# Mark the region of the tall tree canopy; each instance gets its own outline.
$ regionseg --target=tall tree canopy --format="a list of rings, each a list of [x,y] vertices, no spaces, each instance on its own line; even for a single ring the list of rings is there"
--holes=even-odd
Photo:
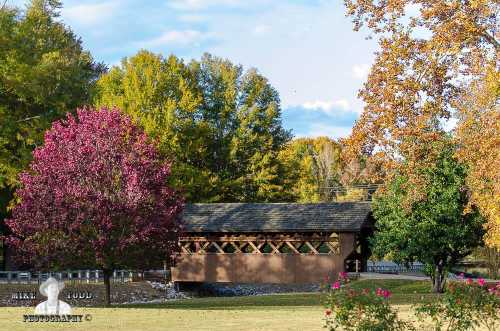
[[[408,209],[400,207],[408,202],[407,196],[412,193],[408,186],[408,179],[406,175],[396,175],[391,181],[386,192],[375,199],[373,203],[373,212],[376,219],[377,234],[373,242],[373,250],[375,254],[382,257],[388,255],[396,261],[401,263],[419,261],[431,266],[431,276],[433,280],[433,291],[442,293],[447,272],[453,265],[472,252],[473,248],[481,244],[484,232],[483,227],[483,219],[477,210],[468,208],[468,195],[465,185],[466,167],[454,158],[454,148],[440,142],[434,144],[438,155],[435,164],[419,171],[421,176],[427,179],[425,187],[426,199],[412,202]]]
[[[5,4],[0,9],[0,197],[0,220],[5,214],[7,205],[18,182],[18,173],[25,168],[31,159],[31,151],[42,142],[44,132],[53,120],[89,101],[90,90],[94,82],[103,70],[103,66],[94,62],[90,54],[82,49],[81,41],[71,30],[58,20],[58,12],[61,6],[58,0],[32,0],[24,12]]]
[[[467,92],[462,97],[458,105],[460,119],[457,129],[457,141],[459,146],[458,157],[469,165],[469,172],[467,181],[472,193],[472,200],[480,209],[482,214],[489,220],[486,241],[490,247],[496,247],[497,252],[500,256],[500,170],[500,121],[500,115],[498,99],[500,92],[500,72],[493,67],[488,67],[483,76],[477,79],[468,86]]]
[[[285,169],[287,190],[290,195],[289,200],[304,202],[313,202],[330,201],[332,197],[324,187],[339,185],[341,173],[341,147],[337,141],[327,137],[319,137],[317,138],[301,138],[292,140],[280,153],[280,159]]]
[[[268,80],[253,69],[244,72],[242,67],[225,60],[207,54],[199,61],[193,61],[187,64],[173,55],[166,58],[147,51],[141,51],[134,56],[123,60],[121,66],[114,67],[98,81],[98,91],[94,101],[99,105],[118,106],[144,127],[147,132],[159,141],[161,151],[167,156],[176,161],[172,172],[172,185],[183,189],[188,201],[272,201],[281,200],[284,194],[283,178],[278,160],[278,153],[291,136],[281,125],[280,101],[277,91],[269,84]]]
[[[366,104],[365,110],[355,125],[352,134],[346,142],[346,156],[352,159],[361,158],[371,165],[366,168],[378,170],[369,174],[371,180],[390,179],[396,174],[405,173],[413,191],[409,199],[415,201],[425,198],[425,178],[416,170],[432,165],[440,153],[431,146],[437,141],[445,140],[446,123],[453,115],[460,120],[459,127],[464,127],[455,134],[460,143],[458,154],[472,170],[468,183],[473,194],[472,203],[478,205],[489,221],[489,244],[500,246],[498,231],[498,216],[499,205],[498,177],[495,173],[480,171],[485,168],[484,149],[477,149],[470,128],[484,126],[498,118],[498,54],[500,50],[497,17],[500,11],[500,4],[496,1],[483,0],[471,1],[400,0],[392,1],[364,0],[344,0],[356,30],[364,26],[380,36],[380,48],[366,83],[359,94]],[[488,76],[495,79],[494,84],[488,84],[490,101],[462,107],[464,99],[476,85],[483,85]],[[495,144],[495,137],[499,137],[498,126],[489,127],[487,146]],[[479,172],[483,176],[483,184],[476,185]],[[493,151],[493,159],[498,164],[498,153]],[[495,183],[486,190],[484,182]],[[464,119],[469,124],[461,123]]]
[[[49,270],[68,268],[98,268],[103,270],[106,289],[106,303],[110,303],[110,276],[113,270],[121,268],[159,268],[176,246],[178,229],[178,216],[184,204],[175,191],[167,185],[171,167],[159,154],[156,146],[141,129],[133,125],[130,119],[117,110],[89,110],[78,110],[76,117],[68,114],[65,120],[57,121],[45,135],[44,145],[34,150],[34,159],[28,170],[21,175],[21,186],[16,192],[21,202],[13,209],[13,217],[6,222],[12,232],[6,242],[14,248],[15,258],[26,265]]]

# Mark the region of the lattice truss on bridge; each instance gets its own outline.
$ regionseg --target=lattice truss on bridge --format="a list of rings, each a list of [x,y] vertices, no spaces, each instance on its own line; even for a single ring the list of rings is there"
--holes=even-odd
[[[263,235],[259,234],[245,235],[201,236],[189,236],[183,237],[179,240],[180,244],[181,253],[188,254],[309,254],[323,254],[340,255],[340,242],[338,233],[324,234],[320,233],[306,234],[295,233],[293,234],[287,234]]]

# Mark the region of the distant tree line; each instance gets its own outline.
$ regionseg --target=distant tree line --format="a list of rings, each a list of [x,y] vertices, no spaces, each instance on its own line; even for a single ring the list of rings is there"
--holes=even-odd
[[[149,135],[159,141],[161,150],[172,162],[173,185],[182,191],[189,201],[217,202],[258,201],[281,201],[286,193],[284,185],[285,174],[278,158],[279,153],[293,136],[282,127],[280,102],[278,93],[265,78],[254,69],[244,71],[242,67],[220,58],[207,54],[199,61],[194,60],[187,64],[173,55],[166,58],[146,51],[140,51],[137,55],[123,60],[121,66],[114,67],[98,80],[94,103],[99,106],[117,107],[141,124]]]
[[[43,144],[43,136],[52,123],[82,106],[115,107],[127,116],[157,144],[160,157],[170,162],[169,184],[183,195],[188,202],[266,202],[289,201],[311,202],[328,201],[333,197],[324,187],[383,182],[374,204],[380,234],[373,244],[376,252],[407,261],[426,258],[434,266],[435,290],[441,291],[444,283],[439,280],[452,263],[482,243],[481,236],[486,231],[485,241],[498,254],[500,184],[498,166],[500,161],[498,96],[499,90],[498,52],[500,45],[495,35],[498,4],[488,1],[466,2],[462,5],[445,1],[395,1],[393,5],[369,1],[344,1],[357,29],[366,24],[379,38],[380,48],[366,83],[358,96],[366,103],[364,111],[347,139],[337,141],[326,137],[295,139],[282,125],[280,100],[277,90],[255,69],[245,69],[224,59],[208,54],[188,63],[173,55],[167,57],[142,50],[110,69],[94,60],[91,54],[83,49],[81,41],[58,17],[62,2],[56,0],[32,0],[24,11],[6,4],[0,7],[0,221],[0,226],[20,199],[14,193],[19,186],[19,175],[33,159],[32,151]],[[409,237],[400,230],[429,239],[452,223],[454,232],[467,224],[470,242],[461,241],[463,233],[451,232],[442,242],[462,242],[468,245],[443,252],[436,249],[431,257],[408,246]],[[405,24],[406,7],[419,4],[419,14]],[[447,133],[443,125],[453,115],[459,120],[455,132]],[[430,31],[430,38],[420,38],[414,33],[417,26]],[[358,199],[362,196],[355,190],[348,190],[343,199]],[[400,242],[393,250],[386,242]],[[411,228],[421,223],[420,232]]]
[[[94,60],[91,54],[83,49],[81,40],[59,19],[60,1],[32,0],[24,10],[5,4],[0,11],[0,218],[5,218],[9,210],[17,201],[13,195],[20,182],[18,176],[30,163],[34,147],[43,145],[43,135],[53,122],[85,105],[116,107],[129,116],[158,142],[161,154],[172,163],[171,185],[182,192],[189,202],[292,201],[321,201],[327,198],[320,193],[320,187],[341,180],[341,145],[330,138],[304,139],[292,140],[292,134],[282,127],[280,99],[277,90],[255,69],[244,70],[241,66],[209,54],[188,63],[173,55],[166,57],[143,50],[110,69]]]
[[[23,262],[30,266],[29,256],[41,256],[46,266],[57,267],[57,262],[35,247],[55,231],[31,233],[33,222],[41,228],[53,222],[45,218],[61,219],[58,230],[63,234],[66,221],[80,224],[80,220],[63,220],[64,216],[81,210],[81,216],[96,212],[85,201],[99,198],[78,198],[83,205],[67,205],[74,198],[69,183],[74,162],[61,156],[71,153],[68,146],[78,144],[73,136],[62,139],[57,147],[65,152],[57,154],[60,160],[54,163],[48,148],[42,149],[56,132],[65,132],[59,123],[49,131],[52,124],[72,114],[77,119],[76,109],[85,106],[116,108],[147,133],[159,151],[159,157],[168,162],[170,175],[162,178],[189,202],[253,202],[288,201],[315,202],[330,198],[321,192],[321,187],[341,181],[341,145],[334,140],[326,137],[291,140],[293,135],[282,127],[279,94],[256,69],[244,70],[241,66],[209,54],[188,63],[173,55],[166,57],[143,50],[110,69],[94,60],[91,54],[83,49],[81,40],[59,18],[60,0],[32,0],[24,10],[5,4],[0,9],[0,224],[0,233],[9,235],[4,220],[11,217],[10,225],[17,229],[10,238],[10,245],[15,246]],[[43,183],[50,173],[64,174],[65,181],[35,188],[26,179],[31,177]],[[115,221],[107,216],[114,214],[103,210],[102,216],[94,220],[97,228],[91,231],[99,243],[102,223]],[[100,256],[90,258],[88,263],[108,270],[118,266]],[[34,160],[33,151],[38,147],[39,153],[48,153],[45,162],[51,166],[40,169],[40,158]],[[51,194],[68,189],[65,199],[55,197],[54,214],[46,207],[53,204]],[[84,181],[81,168],[73,180]],[[75,151],[74,159],[85,159],[81,151]],[[67,243],[60,238],[54,242],[62,247]],[[88,194],[92,195],[86,186],[78,189]],[[92,133],[85,136],[91,146]],[[24,243],[25,239],[32,236],[31,244]],[[74,234],[68,233],[63,236],[69,240]],[[32,215],[38,209],[40,219]],[[55,248],[56,255],[65,253]],[[40,194],[43,198],[29,199]],[[69,127],[79,125],[70,121]],[[63,257],[59,263],[68,263]],[[94,119],[106,117],[101,114]],[[94,131],[96,136],[104,133]],[[121,194],[118,188],[114,194]]]

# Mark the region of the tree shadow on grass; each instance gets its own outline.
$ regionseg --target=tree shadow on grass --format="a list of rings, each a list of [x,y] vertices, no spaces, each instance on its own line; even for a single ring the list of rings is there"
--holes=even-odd
[[[278,309],[286,307],[308,307],[321,306],[321,297],[320,293],[296,293],[294,294],[279,294],[236,297],[224,297],[198,298],[177,300],[165,303],[118,305],[112,307],[117,308],[127,308],[182,309],[192,309],[215,310],[219,309],[228,310],[239,310],[260,309],[264,307],[267,309],[274,308]]]

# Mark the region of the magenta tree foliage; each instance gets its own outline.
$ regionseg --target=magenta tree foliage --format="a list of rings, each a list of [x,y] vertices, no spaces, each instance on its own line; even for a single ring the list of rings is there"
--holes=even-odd
[[[12,218],[6,221],[11,233],[6,239],[8,245],[13,248],[15,259],[20,263],[39,268],[52,268],[96,267],[103,270],[106,287],[106,303],[110,304],[109,281],[112,270],[119,268],[132,268],[141,269],[160,266],[176,248],[180,214],[183,208],[183,200],[167,183],[170,173],[170,164],[161,158],[153,141],[126,116],[117,109],[78,109],[76,116],[69,114],[65,119],[54,122],[51,129],[46,132],[44,145],[35,149],[29,170],[20,175],[21,186],[16,192],[20,203],[13,209]]]

